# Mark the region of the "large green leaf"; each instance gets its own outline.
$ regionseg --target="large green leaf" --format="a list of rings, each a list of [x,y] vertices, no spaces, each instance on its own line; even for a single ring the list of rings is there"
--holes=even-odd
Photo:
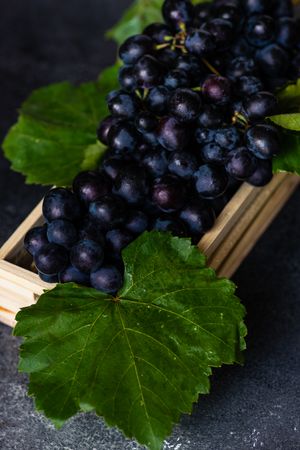
[[[282,90],[278,92],[277,96],[279,103],[278,108],[279,114],[269,117],[270,120],[282,128],[294,131],[300,131],[300,79],[295,84],[291,84]]]
[[[152,450],[161,450],[164,438],[172,431],[172,425],[178,421],[181,413],[190,413],[199,393],[204,394],[209,391],[209,378],[211,368],[242,361],[246,329],[243,323],[244,309],[234,294],[235,286],[229,280],[217,278],[213,270],[206,268],[204,256],[186,239],[175,238],[166,233],[153,232],[144,234],[129,246],[124,253],[126,272],[124,287],[115,298],[92,289],[80,287],[73,284],[60,285],[42,295],[36,305],[23,309],[17,316],[16,335],[26,337],[21,349],[20,370],[30,373],[30,394],[34,396],[37,408],[59,425],[80,410],[87,411],[94,410],[112,426],[118,426],[128,437],[133,437]]]
[[[24,174],[28,183],[38,183],[48,185],[68,185],[80,170],[95,167],[104,151],[104,147],[97,142],[96,129],[100,121],[107,113],[105,97],[109,91],[117,86],[116,67],[104,73],[98,82],[92,82],[74,86],[67,82],[56,84],[36,90],[21,107],[20,116],[16,125],[11,128],[3,144],[5,155],[11,161],[13,169]]]
[[[273,170],[275,173],[284,171],[294,173],[300,175],[300,134],[294,133],[296,134],[285,132],[283,130],[282,145],[282,150],[280,154],[273,159]]]
[[[285,129],[291,130],[294,131],[300,131],[300,113],[290,113],[286,114],[280,114],[269,117],[270,120],[277,125]]]

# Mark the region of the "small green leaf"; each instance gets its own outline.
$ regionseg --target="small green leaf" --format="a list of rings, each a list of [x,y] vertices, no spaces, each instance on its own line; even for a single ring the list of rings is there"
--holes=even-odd
[[[282,152],[278,156],[273,159],[273,170],[275,173],[280,172],[288,172],[295,173],[300,175],[300,134],[294,133],[283,132],[282,143]]]
[[[36,90],[22,105],[18,122],[10,130],[3,144],[4,153],[11,162],[13,169],[24,174],[28,183],[38,183],[46,185],[69,185],[78,172],[82,169],[95,168],[104,150],[103,146],[97,144],[96,129],[100,120],[104,118],[107,113],[105,97],[109,91],[117,86],[117,78],[110,75],[117,70],[114,66],[110,72],[106,71],[98,82],[92,82],[74,86],[67,82],[56,84]]]
[[[268,117],[271,121],[282,128],[294,131],[300,131],[300,113],[291,113],[287,114],[281,114]]]
[[[124,287],[115,298],[92,289],[70,284],[60,285],[42,295],[36,305],[23,309],[17,316],[15,335],[26,337],[21,349],[20,370],[30,373],[30,384],[29,393],[35,397],[36,406],[59,426],[78,411],[96,411],[110,426],[117,426],[129,437],[133,437],[152,450],[158,450],[162,448],[164,438],[171,433],[173,423],[178,422],[181,413],[190,413],[199,395],[208,393],[211,368],[242,361],[242,352],[245,348],[244,308],[234,294],[235,286],[229,280],[217,278],[214,271],[205,267],[205,257],[186,239],[173,238],[167,233],[150,232],[141,236],[126,249],[123,254],[126,270]]]
[[[288,113],[295,113],[300,112],[300,79],[295,83],[289,85],[282,90],[277,93],[277,97],[279,102],[278,110],[281,114]]]

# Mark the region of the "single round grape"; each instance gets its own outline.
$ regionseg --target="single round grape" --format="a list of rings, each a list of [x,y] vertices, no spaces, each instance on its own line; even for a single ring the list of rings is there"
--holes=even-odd
[[[192,236],[196,236],[197,240],[199,241],[202,235],[208,231],[213,227],[215,220],[215,216],[214,211],[200,200],[196,201],[193,201],[187,204],[181,211],[179,215],[180,219],[186,224]]]
[[[119,173],[129,164],[130,164],[130,161],[124,158],[123,155],[117,155],[103,160],[102,164],[102,168],[107,175],[113,180],[115,180]]]
[[[230,152],[225,166],[227,173],[234,178],[241,180],[245,180],[251,176],[254,172],[256,168],[257,162],[256,158],[245,148],[242,147],[237,149]]]
[[[219,105],[224,105],[228,103],[231,99],[231,85],[230,81],[226,78],[219,76],[215,75],[211,75],[206,78],[203,84],[202,89],[203,96],[210,102]]]
[[[228,178],[225,172],[221,168],[214,166],[210,164],[206,164],[199,167],[198,171],[194,173],[195,185],[196,190],[201,197],[207,199],[213,199],[219,196],[223,195],[227,188],[228,184]]]
[[[135,123],[138,130],[142,133],[154,131],[157,128],[158,122],[155,116],[155,115],[152,114],[146,111],[141,111],[137,116],[135,120]]]
[[[170,47],[165,47],[167,48],[160,49],[155,55],[157,59],[161,64],[163,68],[164,73],[168,71],[171,68],[175,68],[177,58],[179,54],[178,49],[174,49]]]
[[[202,29],[208,32],[212,35],[215,41],[216,45],[218,49],[227,49],[230,45],[234,37],[234,32],[232,24],[230,21],[219,18],[215,18],[203,24]]]
[[[236,81],[236,85],[238,92],[241,96],[241,97],[248,96],[255,94],[260,91],[263,91],[264,86],[263,83],[260,78],[250,75],[246,75],[239,77]]]
[[[113,126],[108,135],[108,145],[118,153],[132,152],[136,149],[138,142],[139,137],[137,132],[135,128],[131,123],[122,122],[117,125]]]
[[[191,137],[189,129],[186,125],[179,122],[176,118],[172,117],[166,117],[161,120],[159,125],[158,132],[158,141],[162,147],[170,151],[182,150],[188,146]]]
[[[211,128],[220,127],[226,120],[226,113],[222,107],[219,107],[215,105],[209,104],[207,104],[202,106],[200,114],[198,117],[197,121],[201,128],[202,127],[207,128]]]
[[[117,91],[113,97],[110,97],[109,101],[107,102],[110,113],[114,116],[127,119],[134,119],[139,110],[140,105],[136,97],[132,94],[121,91]]]
[[[152,192],[152,200],[157,207],[165,212],[173,212],[179,210],[184,204],[186,200],[187,193],[185,183],[177,176],[169,174],[155,180],[153,185]]]
[[[299,34],[297,26],[297,23],[295,19],[290,17],[282,17],[278,20],[277,29],[278,27],[277,38],[277,43],[288,50],[293,48],[296,44],[299,39]]]
[[[71,250],[70,255],[70,260],[72,265],[80,271],[84,273],[90,273],[90,272],[98,269],[102,265],[104,258],[104,251],[102,246],[98,243],[94,241],[90,240],[81,240],[74,245]]]
[[[90,278],[88,274],[83,272],[72,266],[68,266],[68,267],[61,272],[60,272],[58,277],[60,283],[70,283],[68,282],[76,283],[82,285],[88,286],[90,283]]]
[[[99,141],[105,145],[108,145],[108,135],[112,127],[116,125],[120,122],[120,118],[111,116],[108,116],[100,122],[99,126],[97,130],[97,136]]]
[[[274,41],[275,36],[276,28],[275,22],[271,16],[263,15],[254,15],[256,16],[251,16],[248,20],[246,24],[246,37],[249,43],[254,46],[259,47],[263,47],[269,44]]]
[[[228,151],[223,148],[219,145],[214,142],[205,145],[202,147],[200,153],[203,160],[203,161],[207,163],[218,164],[222,165],[226,162]]]
[[[144,29],[143,34],[148,36],[157,44],[162,44],[167,42],[165,38],[169,38],[172,37],[172,32],[170,28],[165,24],[159,23],[153,23],[149,25]]]
[[[266,185],[273,179],[272,162],[269,160],[258,160],[257,162],[257,166],[254,172],[247,180],[248,183],[254,186],[261,187]]]
[[[74,193],[67,189],[63,188],[54,188],[48,192],[44,198],[43,203],[43,214],[47,221],[51,221],[57,219],[64,219],[72,221],[76,220],[80,217],[81,213],[81,208],[78,199]]]
[[[92,273],[91,272],[90,280],[92,287],[98,290],[112,295],[117,293],[118,290],[122,288],[123,282],[123,278],[120,272],[116,267],[112,266],[103,266],[102,268]]]
[[[164,84],[167,88],[172,89],[176,89],[182,87],[188,86],[190,83],[189,75],[185,71],[177,69],[171,69],[166,75],[164,79]]]
[[[202,145],[206,145],[210,143],[214,142],[215,138],[216,131],[215,129],[201,128],[200,127],[196,129],[195,133],[195,137],[198,143]]]
[[[201,98],[197,93],[190,89],[184,88],[176,89],[170,98],[169,105],[169,110],[170,114],[174,116],[183,122],[189,122],[194,121],[197,117],[200,111],[201,103]]]
[[[132,210],[127,214],[127,218],[126,221],[124,225],[127,230],[132,233],[138,235],[142,233],[147,230],[148,226],[148,220],[147,216],[144,212],[137,210]]]
[[[43,246],[39,251],[35,253],[34,258],[34,262],[38,271],[44,274],[49,275],[54,275],[66,268],[69,262],[69,258],[68,251],[63,247],[52,243]]]
[[[41,226],[30,229],[26,234],[24,240],[24,246],[27,251],[33,256],[46,245],[49,243],[47,237],[47,228],[44,224],[44,226]]]
[[[154,229],[161,232],[169,232],[173,234],[174,236],[183,237],[187,236],[187,230],[185,225],[181,220],[171,217],[167,215],[163,215],[165,216],[160,216],[154,221],[153,225],[153,229]]]
[[[86,204],[94,201],[111,192],[112,186],[111,182],[105,174],[94,171],[85,171],[79,173],[75,178],[73,182],[73,190],[81,201]]]
[[[182,178],[186,179],[190,179],[193,175],[197,168],[197,160],[195,156],[189,152],[180,151],[178,152],[172,152],[170,156],[169,161],[168,167],[170,172]]]
[[[246,135],[246,143],[248,150],[254,154],[257,158],[264,159],[271,159],[272,157],[280,152],[280,136],[277,128],[271,125],[265,124],[257,124],[247,130]]]
[[[190,80],[194,80],[193,81],[198,79],[200,75],[201,75],[207,72],[206,71],[203,65],[203,64],[199,58],[189,53],[185,54],[182,54],[177,56],[175,63],[175,69],[181,70],[187,73]]]
[[[135,236],[127,230],[125,229],[115,229],[108,231],[106,234],[106,240],[108,251],[110,251],[114,253],[115,254],[120,254],[122,250],[130,244],[135,238]]]
[[[215,39],[212,34],[207,31],[199,29],[191,29],[187,34],[185,42],[185,46],[188,51],[195,56],[202,57],[209,53],[213,52],[216,46]]]
[[[80,225],[79,232],[79,240],[90,240],[94,241],[98,243],[103,247],[105,246],[105,239],[101,229],[89,216],[87,216]]]
[[[147,170],[150,175],[156,178],[156,177],[160,177],[166,173],[168,166],[168,161],[167,157],[166,152],[164,149],[160,148],[158,149],[151,150],[145,153],[142,163]]]
[[[132,65],[136,63],[142,56],[152,53],[154,46],[153,40],[148,36],[140,34],[141,35],[135,35],[130,37],[120,46],[119,53],[119,57],[124,63],[128,65]]]
[[[149,110],[150,111],[154,114],[161,116],[165,114],[167,112],[168,108],[168,104],[170,93],[169,89],[167,87],[160,85],[161,86],[154,87],[151,89],[146,99],[146,105]]]
[[[251,75],[253,76],[257,74],[257,67],[256,63],[254,59],[248,56],[237,56],[236,58],[232,59],[229,63],[227,67],[226,74],[231,80],[235,80],[235,81],[239,80],[240,77],[247,75]]]
[[[148,89],[157,85],[158,85],[162,77],[162,66],[157,59],[150,55],[146,55],[141,57],[134,67],[134,75],[137,81],[137,83],[140,87]]]
[[[127,206],[125,202],[120,198],[114,195],[108,195],[103,197],[99,200],[90,204],[89,208],[89,212],[90,216],[94,219],[101,229],[106,230],[112,229],[117,227],[123,224],[126,219],[126,210]]]
[[[256,59],[262,72],[269,76],[275,77],[285,75],[286,71],[289,66],[289,57],[287,52],[283,48],[276,44],[271,44],[259,50],[256,54]]]
[[[236,127],[232,126],[222,128],[218,129],[215,130],[215,137],[214,139],[217,144],[222,147],[228,150],[233,150],[239,144],[241,137],[241,135]]]
[[[191,23],[193,16],[193,6],[189,0],[165,0],[162,7],[162,12],[165,22],[176,31],[180,31],[182,29],[182,25],[188,25]]]
[[[246,99],[243,104],[246,115],[251,120],[257,121],[275,113],[278,103],[277,98],[272,93],[263,91],[255,94]]]
[[[128,202],[126,203],[132,204],[136,204],[141,203],[148,192],[149,188],[146,173],[142,167],[131,166],[126,168],[126,170],[120,172],[116,178],[114,184],[113,192]]]
[[[73,223],[69,221],[61,219],[58,219],[53,221],[48,225],[47,229],[47,233],[48,241],[52,243],[60,245],[68,249],[72,247],[76,243],[78,236],[77,230]]]
[[[136,80],[134,74],[132,66],[124,66],[120,68],[118,76],[118,80],[122,88],[123,89],[128,92],[132,93],[133,92],[138,88]]]
[[[58,274],[48,275],[41,273],[43,272],[38,272],[39,278],[43,281],[47,283],[54,284],[59,282],[59,279]]]

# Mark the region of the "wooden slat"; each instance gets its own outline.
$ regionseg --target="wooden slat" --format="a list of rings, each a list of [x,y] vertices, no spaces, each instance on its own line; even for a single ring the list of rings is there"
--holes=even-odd
[[[4,323],[4,324],[14,328],[16,324],[15,317],[15,313],[8,311],[0,306],[0,322]]]

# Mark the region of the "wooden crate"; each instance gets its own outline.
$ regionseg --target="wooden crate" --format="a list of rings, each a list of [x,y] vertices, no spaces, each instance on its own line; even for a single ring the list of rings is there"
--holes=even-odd
[[[199,247],[207,256],[209,265],[216,269],[219,276],[231,277],[265,230],[300,183],[300,177],[287,174],[277,174],[265,188],[256,188],[244,183],[219,216],[213,229],[205,235],[199,243]],[[44,289],[50,289],[51,285],[42,281],[32,269],[32,260],[23,248],[23,240],[26,233],[29,229],[43,223],[41,202],[31,213],[8,240],[0,250],[0,321],[13,327],[15,323],[15,315],[21,307],[29,306],[36,301]]]

